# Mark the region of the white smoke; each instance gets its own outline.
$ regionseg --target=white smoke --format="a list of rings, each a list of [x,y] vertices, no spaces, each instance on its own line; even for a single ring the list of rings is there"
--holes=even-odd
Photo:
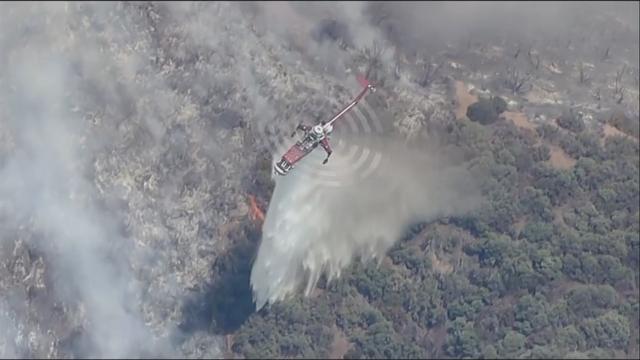
[[[180,350],[168,337],[178,332],[180,299],[186,292],[184,283],[179,284],[157,269],[169,269],[172,254],[156,244],[173,234],[158,226],[153,212],[172,208],[163,204],[148,208],[139,204],[148,197],[138,190],[131,174],[136,172],[134,161],[146,162],[147,167],[159,163],[159,143],[171,124],[179,121],[185,100],[164,83],[165,79],[151,68],[159,49],[151,49],[152,43],[139,9],[122,3],[2,3],[0,7],[0,166],[0,257],[3,261],[0,289],[0,357],[80,356],[101,357],[176,356]],[[11,249],[34,252],[23,276],[20,264],[13,264]],[[107,202],[119,200],[127,204],[128,209],[116,213]],[[149,139],[143,155],[136,154],[131,142],[142,142]],[[167,190],[157,203],[168,202],[171,193]],[[206,348],[216,350],[217,344],[210,338]],[[132,229],[126,236],[122,230],[126,225]],[[26,294],[25,289],[34,290],[38,295]],[[143,208],[144,217],[134,211]],[[62,308],[60,316],[54,306]],[[40,269],[45,275],[35,276]]]
[[[9,216],[17,221],[30,221],[35,229],[46,236],[46,241],[33,245],[50,254],[55,277],[64,278],[66,284],[52,290],[61,298],[67,301],[80,300],[88,313],[86,326],[97,356],[125,357],[140,348],[140,344],[152,344],[140,315],[130,311],[129,305],[139,291],[122,261],[109,259],[110,249],[121,242],[114,224],[95,207],[92,186],[83,175],[82,145],[80,140],[84,130],[79,118],[67,110],[71,108],[70,76],[63,58],[46,51],[13,51],[14,58],[7,64],[11,70],[4,79],[12,90],[3,94],[7,98],[6,118],[18,146],[15,152],[0,171],[0,196],[3,200],[0,207],[4,216]]]
[[[330,280],[339,276],[342,270],[355,258],[380,260],[391,246],[398,240],[409,224],[419,221],[428,221],[465,212],[473,209],[481,202],[475,183],[463,164],[452,165],[449,158],[435,153],[408,149],[400,143],[378,139],[353,140],[384,154],[383,161],[373,174],[362,181],[343,187],[326,187],[316,179],[299,175],[294,168],[287,176],[275,178],[276,184],[263,227],[263,238],[250,276],[257,308],[261,308],[266,304],[285,299],[304,286],[304,293],[308,295],[323,273]],[[320,162],[323,155],[318,150],[301,161]],[[335,154],[329,163],[340,163],[339,154]]]

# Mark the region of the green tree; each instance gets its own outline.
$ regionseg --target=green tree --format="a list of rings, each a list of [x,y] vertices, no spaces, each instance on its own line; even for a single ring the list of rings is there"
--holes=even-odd
[[[472,323],[468,322],[461,318],[459,318],[454,321],[448,330],[448,334],[445,343],[445,351],[449,356],[458,357],[477,357],[480,350],[480,346],[479,339]]]
[[[525,213],[528,213],[534,216],[535,218],[545,222],[549,222],[553,219],[552,206],[549,197],[541,190],[529,186],[524,188],[520,201],[521,207]]]
[[[490,100],[497,114],[500,114],[507,110],[508,105],[504,99],[498,96],[491,96]]]
[[[622,282],[626,279],[631,278],[632,274],[631,270],[623,265],[619,259],[614,257],[610,255],[597,255],[598,267],[603,270],[603,271],[598,274],[594,277],[598,280],[597,281],[610,283],[611,284],[617,284]]]
[[[575,112],[571,109],[570,111],[565,111],[557,120],[557,124],[561,127],[576,133],[582,132],[585,128],[585,125],[581,115]]]
[[[304,302],[300,299],[296,301],[285,303],[277,303],[263,310],[256,316],[250,317],[248,321],[242,325],[236,334],[233,351],[249,358],[315,357],[325,357],[333,338],[330,326],[333,319],[326,304],[320,304],[316,301]]]
[[[381,300],[386,291],[384,290],[392,285],[391,281],[392,274],[390,269],[386,267],[379,267],[372,263],[361,266],[357,266],[353,276],[350,281],[360,293],[366,297],[371,301]]]
[[[530,351],[527,358],[536,359],[558,359],[562,357],[563,352],[559,349],[553,346],[549,346],[547,345],[543,346],[539,345],[535,345]]]
[[[530,250],[531,254],[530,256],[533,268],[540,275],[547,281],[551,281],[560,278],[563,264],[562,259],[558,256],[553,255],[552,251],[548,248],[540,249],[535,247]]]
[[[548,315],[548,304],[544,297],[540,295],[533,296],[529,295],[525,295],[517,302],[515,309],[515,322],[514,327],[521,333],[526,336],[541,330],[549,324]]]
[[[551,305],[548,318],[551,325],[557,328],[567,326],[571,324],[572,320],[569,315],[569,307],[564,299],[560,299]]]
[[[578,232],[574,229],[572,229],[562,224],[554,227],[554,232],[551,241],[551,243],[559,249],[562,253],[566,254],[579,255],[582,249],[582,243]]]
[[[506,102],[502,99],[498,97],[494,97],[490,98],[483,98],[468,107],[466,115],[471,121],[479,123],[483,125],[488,125],[498,120],[499,114],[506,110]]]
[[[558,142],[561,138],[561,134],[559,128],[551,124],[547,123],[544,123],[539,126],[536,129],[537,134],[542,138],[554,144]]]
[[[395,264],[399,264],[403,265],[408,269],[414,274],[424,274],[431,269],[431,260],[427,257],[420,251],[410,247],[401,247],[390,251],[389,256]]]
[[[530,258],[520,250],[516,255],[505,260],[500,271],[504,283],[507,288],[511,290],[520,289],[526,289],[533,292],[539,284],[540,285],[544,279],[534,271],[532,262]]]
[[[626,137],[620,137],[616,136],[614,137],[610,137],[605,140],[605,144],[603,152],[603,156],[607,159],[617,159],[624,158],[633,159],[637,156],[639,149],[639,143],[633,140]]]
[[[609,226],[600,224],[596,221],[602,217],[600,216],[594,218],[590,221],[592,226],[591,233],[587,233],[583,234],[581,243],[583,249],[593,254],[597,254],[610,255],[623,260],[627,254],[627,245],[625,238],[626,233],[618,230],[608,232],[602,235],[600,227],[604,227],[609,228]]]
[[[585,335],[588,342],[602,348],[607,348],[624,349],[628,344],[630,336],[630,330],[629,321],[615,310],[611,310],[596,318],[585,320],[581,326],[581,328]]]
[[[502,265],[505,259],[513,255],[513,251],[511,241],[507,236],[490,233],[488,237],[482,241],[478,246],[470,246],[466,248],[470,255],[477,255],[481,265],[488,266],[496,266],[498,267]]]
[[[586,343],[584,333],[577,328],[573,325],[569,325],[558,330],[554,342],[557,346],[568,351],[576,351],[585,349]]]
[[[636,269],[640,268],[640,235],[638,231],[634,232],[628,232],[624,234],[626,245],[627,243],[628,253],[627,258],[629,263],[632,268]]]
[[[368,327],[364,333],[355,337],[354,342],[354,349],[347,354],[346,358],[358,358],[362,357],[369,358],[385,359],[396,358],[425,358],[424,350],[411,343],[402,341],[397,335],[388,321],[382,320]]]
[[[496,359],[498,358],[498,354],[496,349],[493,345],[489,344],[487,346],[486,344],[482,351],[482,358],[485,359]]]
[[[617,300],[617,293],[610,285],[583,285],[572,289],[566,294],[567,303],[568,307],[577,318],[592,317],[602,312],[600,309],[606,309],[612,307]]]
[[[559,170],[542,163],[537,163],[532,170],[532,174],[535,179],[534,184],[536,188],[543,190],[546,195],[554,206],[560,205],[569,199],[574,197],[578,184],[571,171],[563,170]]]
[[[535,146],[532,151],[532,156],[534,161],[538,162],[542,162],[547,161],[549,160],[551,156],[551,152],[549,146],[543,144],[539,146]]]
[[[500,353],[504,356],[510,356],[515,357],[519,355],[524,349],[526,342],[526,337],[518,332],[512,331],[508,331],[505,336],[500,342]]]
[[[599,177],[601,176],[599,172],[600,168],[603,164],[598,165],[598,163],[593,159],[586,157],[578,159],[574,167],[574,173],[577,181],[580,186],[586,190],[592,190],[597,188],[599,183],[603,180]]]
[[[545,222],[538,221],[534,221],[529,223],[524,227],[522,231],[521,236],[531,242],[537,243],[550,241],[554,233],[554,228],[553,224]]]
[[[431,279],[427,279],[421,283],[416,290],[406,292],[404,305],[404,309],[410,313],[411,319],[427,328],[431,328],[441,324],[446,320],[446,311],[441,296],[440,292],[437,288],[437,284]]]

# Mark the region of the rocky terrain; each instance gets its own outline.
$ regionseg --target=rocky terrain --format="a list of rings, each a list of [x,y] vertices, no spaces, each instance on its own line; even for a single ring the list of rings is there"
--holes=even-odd
[[[254,194],[264,210],[270,198],[269,174],[273,139],[289,133],[296,122],[328,116],[355,93],[354,73],[367,72],[381,87],[372,103],[385,117],[386,131],[410,139],[437,132],[466,117],[468,107],[484,96],[499,95],[509,105],[502,118],[535,134],[537,125],[548,124],[558,129],[557,119],[571,110],[604,137],[621,134],[638,142],[638,27],[612,10],[566,25],[572,31],[519,38],[517,34],[458,39],[422,48],[419,43],[393,42],[403,30],[385,6],[345,6],[336,15],[330,7],[277,4],[272,6],[247,3],[65,3],[0,4],[0,357],[71,358],[93,356],[153,356],[220,357],[232,347],[223,338],[238,327],[215,324],[211,310],[216,291],[229,285],[235,262],[248,262],[259,241],[259,227],[250,216],[248,194]],[[550,144],[552,165],[572,169],[577,159],[556,144]],[[254,311],[249,293],[245,293],[240,319]],[[236,286],[247,292],[248,282]]]

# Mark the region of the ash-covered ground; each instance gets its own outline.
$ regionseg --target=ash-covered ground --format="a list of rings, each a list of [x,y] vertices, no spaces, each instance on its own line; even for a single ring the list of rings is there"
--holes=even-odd
[[[0,12],[0,356],[51,358],[151,356],[222,357],[221,333],[207,324],[207,292],[225,277],[218,263],[232,250],[248,219],[247,194],[253,193],[266,204],[270,196],[269,174],[273,139],[289,133],[295,124],[329,116],[354,94],[353,75],[367,71],[380,88],[374,101],[391,133],[413,140],[431,136],[464,114],[468,102],[486,94],[501,94],[509,103],[508,117],[521,124],[550,121],[569,108],[582,112],[591,126],[600,127],[612,110],[638,118],[638,3],[575,5],[359,3],[121,3],[1,3]],[[205,325],[193,326],[194,318],[204,318]]]

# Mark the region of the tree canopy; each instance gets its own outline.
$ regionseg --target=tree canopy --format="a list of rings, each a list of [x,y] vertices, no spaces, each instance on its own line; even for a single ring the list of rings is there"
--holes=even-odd
[[[532,141],[510,123],[494,121],[504,108],[499,100],[480,100],[469,108],[470,121],[455,121],[443,136],[445,140],[462,148],[474,168],[488,174],[482,186],[489,201],[474,213],[407,229],[407,234],[388,253],[388,260],[380,264],[355,262],[339,279],[326,284],[318,296],[285,301],[250,316],[235,334],[233,350],[244,357],[288,357],[403,358],[447,357],[458,358],[532,358],[547,357],[576,358],[610,356],[638,357],[638,296],[640,256],[639,224],[638,143],[627,137],[611,137],[601,142],[593,132],[574,119],[560,120],[561,129],[546,125],[539,126]],[[558,168],[549,160],[551,145],[559,147],[576,160],[574,166]]]

